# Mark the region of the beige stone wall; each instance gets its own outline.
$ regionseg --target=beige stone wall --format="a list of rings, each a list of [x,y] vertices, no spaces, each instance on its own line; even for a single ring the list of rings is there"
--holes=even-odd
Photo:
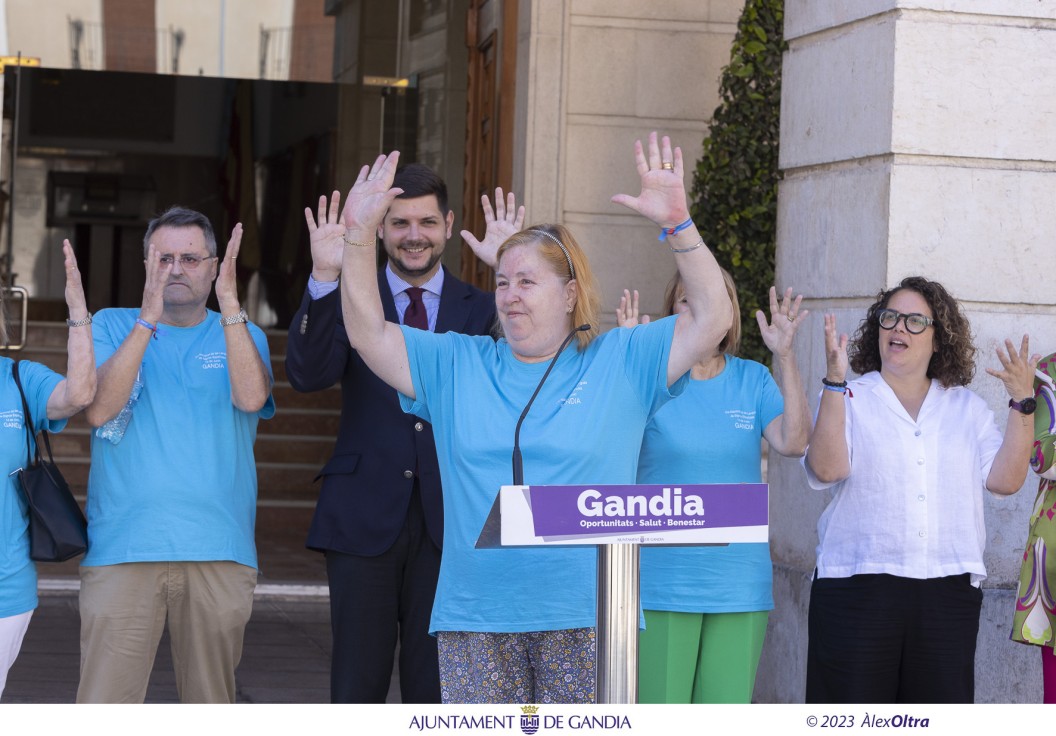
[[[185,28],[186,35],[181,56],[181,73],[234,78],[259,78],[259,48],[261,28],[286,28],[293,24],[293,0],[172,0],[157,0],[156,15],[158,28]]]
[[[989,402],[1002,429],[1008,412],[1004,388],[983,369],[998,366],[993,349],[1005,338],[1031,334],[1035,351],[1056,352],[1056,312],[1043,266],[1056,238],[1056,143],[1052,135],[1056,104],[1056,2],[940,0],[787,0],[781,131],[781,165],[785,174],[779,197],[777,280],[803,290],[815,315],[796,351],[814,407],[825,361],[820,313],[835,312],[841,331],[852,332],[876,293],[908,275],[919,274],[942,281],[967,309],[978,349],[976,378],[971,387]],[[805,677],[806,615],[818,517],[831,496],[808,489],[797,462],[771,461],[771,525],[776,601],[755,694],[763,702],[801,701]],[[986,497],[988,573],[977,655],[976,694],[978,702],[1040,702],[1040,670],[1037,650],[1008,642],[1016,581],[1037,481],[1029,477],[1023,491],[1011,498]]]
[[[40,58],[42,66],[56,68],[71,68],[70,43],[67,18],[80,19],[85,23],[98,25],[102,23],[102,0],[53,0],[49,2],[40,2],[36,0],[6,0],[5,5],[7,28],[7,48],[12,55],[21,51],[23,56]]]
[[[258,78],[260,28],[288,27],[292,24],[294,0],[155,0],[156,27],[163,31],[171,27],[185,30],[180,72],[184,74],[246,78]],[[83,21],[87,27],[102,25],[102,0],[6,0],[7,47],[12,54],[22,51],[23,55],[40,57],[42,66],[56,68],[71,68],[69,25],[68,19]],[[101,56],[97,65],[85,63],[84,68],[103,68]]]
[[[655,0],[647,3],[634,0],[520,0],[516,140],[525,142],[515,161],[516,188],[524,194],[530,222],[559,221],[567,224],[589,253],[603,289],[606,325],[614,323],[614,308],[624,287],[640,289],[646,310],[657,316],[665,287],[675,268],[673,258],[657,241],[655,229],[640,218],[608,201],[615,192],[638,193],[632,143],[654,129],[669,133],[683,151],[689,168],[698,159],[711,114],[718,103],[718,83],[743,3],[732,0]]]

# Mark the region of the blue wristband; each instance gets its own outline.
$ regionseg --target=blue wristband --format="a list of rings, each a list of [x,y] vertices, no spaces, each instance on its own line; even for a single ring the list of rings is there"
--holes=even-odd
[[[842,394],[847,392],[846,386],[836,386],[825,384],[822,389],[829,391],[838,392]]]
[[[157,327],[142,319],[137,317],[135,323],[145,328],[150,331],[153,339],[157,339]]]
[[[670,228],[662,228],[661,233],[658,240],[662,242],[670,235],[673,235],[684,230],[693,225],[693,221],[691,217],[677,226]]]

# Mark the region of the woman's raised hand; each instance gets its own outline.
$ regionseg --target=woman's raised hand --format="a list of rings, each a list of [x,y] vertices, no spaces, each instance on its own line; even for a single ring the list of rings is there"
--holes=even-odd
[[[802,295],[792,298],[792,288],[786,289],[783,299],[779,303],[776,288],[772,286],[769,291],[771,316],[769,321],[762,310],[757,310],[756,316],[764,343],[776,358],[785,357],[791,353],[793,340],[799,326],[809,314],[809,310],[800,310]]]
[[[486,226],[485,234],[483,240],[479,240],[468,230],[460,231],[462,238],[480,260],[493,269],[497,266],[496,252],[503,242],[522,229],[525,218],[525,206],[517,207],[514,192],[507,193],[504,200],[502,188],[496,188],[494,210],[487,194],[482,195],[481,200]]]
[[[826,378],[832,382],[841,382],[845,380],[848,368],[848,357],[847,353],[848,335],[839,333],[837,329],[835,314],[826,314],[824,318],[824,326],[826,357]]]
[[[1012,341],[1008,339],[1004,340],[1007,353],[998,346],[995,351],[1002,366],[1001,371],[987,368],[986,372],[1002,381],[1011,399],[1018,401],[1034,396],[1034,383],[1036,367],[1041,358],[1040,354],[1029,354],[1029,335],[1023,335],[1020,350],[1017,352]]]
[[[625,290],[616,311],[617,327],[633,327],[639,324],[648,324],[650,320],[649,315],[642,314],[639,318],[639,292],[635,289],[633,293],[626,289]]]
[[[372,166],[363,166],[353,186],[347,195],[345,205],[341,212],[340,221],[346,229],[355,231],[359,238],[372,237],[381,223],[391,203],[403,190],[392,186],[400,155],[397,150],[387,155],[379,155]]]
[[[651,220],[662,228],[671,228],[689,219],[688,205],[685,191],[683,157],[680,147],[672,148],[670,138],[664,135],[659,142],[655,131],[649,134],[648,151],[643,150],[641,140],[635,141],[635,159],[642,189],[637,197],[624,194],[613,195],[611,201],[629,208]]]

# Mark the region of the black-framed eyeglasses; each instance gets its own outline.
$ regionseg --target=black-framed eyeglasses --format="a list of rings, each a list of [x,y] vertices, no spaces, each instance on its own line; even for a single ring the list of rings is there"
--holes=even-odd
[[[928,327],[936,324],[936,320],[921,314],[917,313],[904,314],[892,309],[883,309],[878,312],[878,320],[880,327],[886,330],[891,330],[895,328],[900,320],[903,320],[906,330],[911,334],[919,334],[925,331]]]
[[[159,257],[161,265],[172,265],[178,260],[182,268],[186,270],[195,270],[202,262],[215,259],[217,256],[202,256],[191,254],[181,254],[178,258],[170,254],[166,254]]]

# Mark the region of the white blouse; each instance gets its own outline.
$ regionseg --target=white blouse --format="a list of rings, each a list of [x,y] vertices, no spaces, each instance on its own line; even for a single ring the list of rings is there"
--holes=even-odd
[[[818,480],[803,459],[810,485],[815,489],[834,488],[834,497],[818,521],[817,576],[831,578],[880,573],[919,579],[969,573],[975,586],[986,577],[983,555],[986,540],[982,494],[993,461],[1003,440],[993,414],[983,399],[964,387],[944,388],[934,379],[915,421],[910,417],[888,384],[876,371],[849,382],[846,404],[846,439],[850,457],[850,476],[834,484]]]

